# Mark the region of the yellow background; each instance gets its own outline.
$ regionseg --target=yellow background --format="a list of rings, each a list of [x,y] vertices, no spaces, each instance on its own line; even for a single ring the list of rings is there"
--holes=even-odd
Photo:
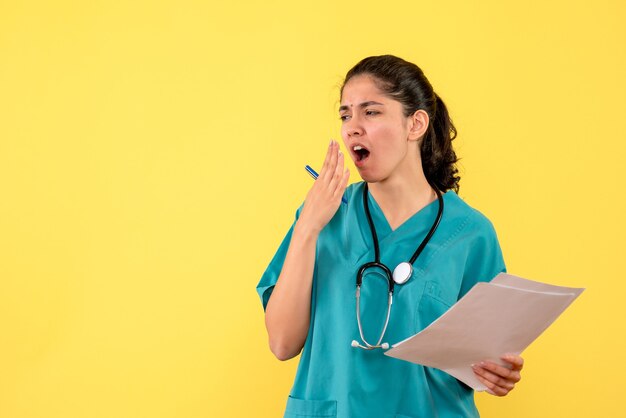
[[[510,273],[558,284],[588,289],[524,354],[527,363],[520,386],[506,399],[476,395],[482,417],[622,417],[626,369],[624,246],[626,204],[623,194],[626,98],[626,7],[623,1],[404,1],[226,2],[182,1],[7,1],[0,2],[0,418],[280,417],[298,361],[275,361],[267,346],[262,309],[254,288],[311,184],[303,165],[320,167],[329,138],[339,138],[338,87],[346,70],[365,56],[392,52],[420,65],[448,106],[460,133],[455,145],[461,160],[461,196],[495,223]]]

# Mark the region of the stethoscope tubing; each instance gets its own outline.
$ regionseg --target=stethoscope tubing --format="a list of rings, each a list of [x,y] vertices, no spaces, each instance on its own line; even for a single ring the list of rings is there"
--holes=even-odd
[[[376,231],[369,208],[368,199],[368,186],[366,182],[363,191],[363,202],[374,245],[375,257],[375,261],[366,263],[360,267],[357,273],[356,288],[356,313],[359,332],[361,339],[365,345],[361,345],[354,339],[351,346],[369,350],[378,348],[389,349],[389,344],[382,342],[388,326],[393,300],[393,296],[395,283],[391,270],[384,264],[380,260],[380,253],[378,240]],[[379,268],[384,272],[388,282],[388,305],[385,323],[379,339],[375,345],[370,344],[365,338],[361,322],[360,313],[360,293],[364,272],[370,268]],[[439,204],[438,212],[435,221],[429,231],[416,250],[410,260],[409,264],[412,265],[417,259],[435,232],[439,225],[441,220],[444,208],[443,198],[440,191],[437,188],[433,187],[437,195]]]

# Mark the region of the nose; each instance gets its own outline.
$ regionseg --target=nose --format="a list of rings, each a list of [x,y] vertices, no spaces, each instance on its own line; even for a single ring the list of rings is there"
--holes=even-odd
[[[346,123],[344,126],[346,130],[348,137],[361,136],[363,135],[363,129],[358,118],[359,117],[352,116]]]
[[[355,128],[349,128],[347,132],[349,137],[361,136],[362,134],[362,130],[359,128],[357,127],[353,127]]]

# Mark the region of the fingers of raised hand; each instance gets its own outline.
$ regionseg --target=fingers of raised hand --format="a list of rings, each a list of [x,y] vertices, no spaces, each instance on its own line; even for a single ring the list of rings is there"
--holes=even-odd
[[[339,182],[335,190],[333,197],[337,199],[341,199],[342,198],[346,188],[350,176],[350,172],[349,169],[346,169],[341,171],[340,175]]]
[[[344,169],[345,158],[343,154],[339,149],[339,145],[337,141],[332,140],[329,146],[325,160],[321,171],[319,177],[314,186],[318,191],[334,199],[342,196],[345,190],[349,176],[349,171]]]
[[[343,175],[344,157],[343,153],[338,150],[336,157],[336,161],[333,172],[331,173],[332,177],[329,178],[330,189],[334,191],[341,181]]]
[[[348,170],[347,168],[343,171],[342,176],[342,180],[340,186],[340,191],[342,195],[346,188],[349,180],[350,174],[349,168]]]
[[[307,199],[312,205],[320,204],[324,205],[329,203],[333,206],[340,203],[340,200],[347,186],[347,182],[349,178],[349,170],[344,170],[344,163],[345,158],[342,152],[340,151],[338,142],[331,139],[323,165],[318,177],[309,191]]]
[[[336,168],[337,163],[338,159],[339,149],[339,145],[335,140],[331,140],[325,160],[322,169],[320,173],[320,178],[325,182],[329,181],[332,177]]]

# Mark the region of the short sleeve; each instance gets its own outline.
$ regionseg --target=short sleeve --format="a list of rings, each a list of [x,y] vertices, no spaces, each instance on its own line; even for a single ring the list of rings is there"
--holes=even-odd
[[[479,229],[474,240],[469,247],[460,293],[458,296],[459,299],[473,287],[477,282],[489,282],[498,274],[502,272],[506,272],[506,268],[498,238],[492,223],[485,217],[479,213]]]
[[[276,283],[281,272],[288,249],[290,244],[291,238],[295,224],[299,217],[302,207],[302,205],[296,212],[295,219],[279,247],[265,271],[260,280],[256,288],[258,294],[261,300],[264,311],[266,308],[270,297]]]

